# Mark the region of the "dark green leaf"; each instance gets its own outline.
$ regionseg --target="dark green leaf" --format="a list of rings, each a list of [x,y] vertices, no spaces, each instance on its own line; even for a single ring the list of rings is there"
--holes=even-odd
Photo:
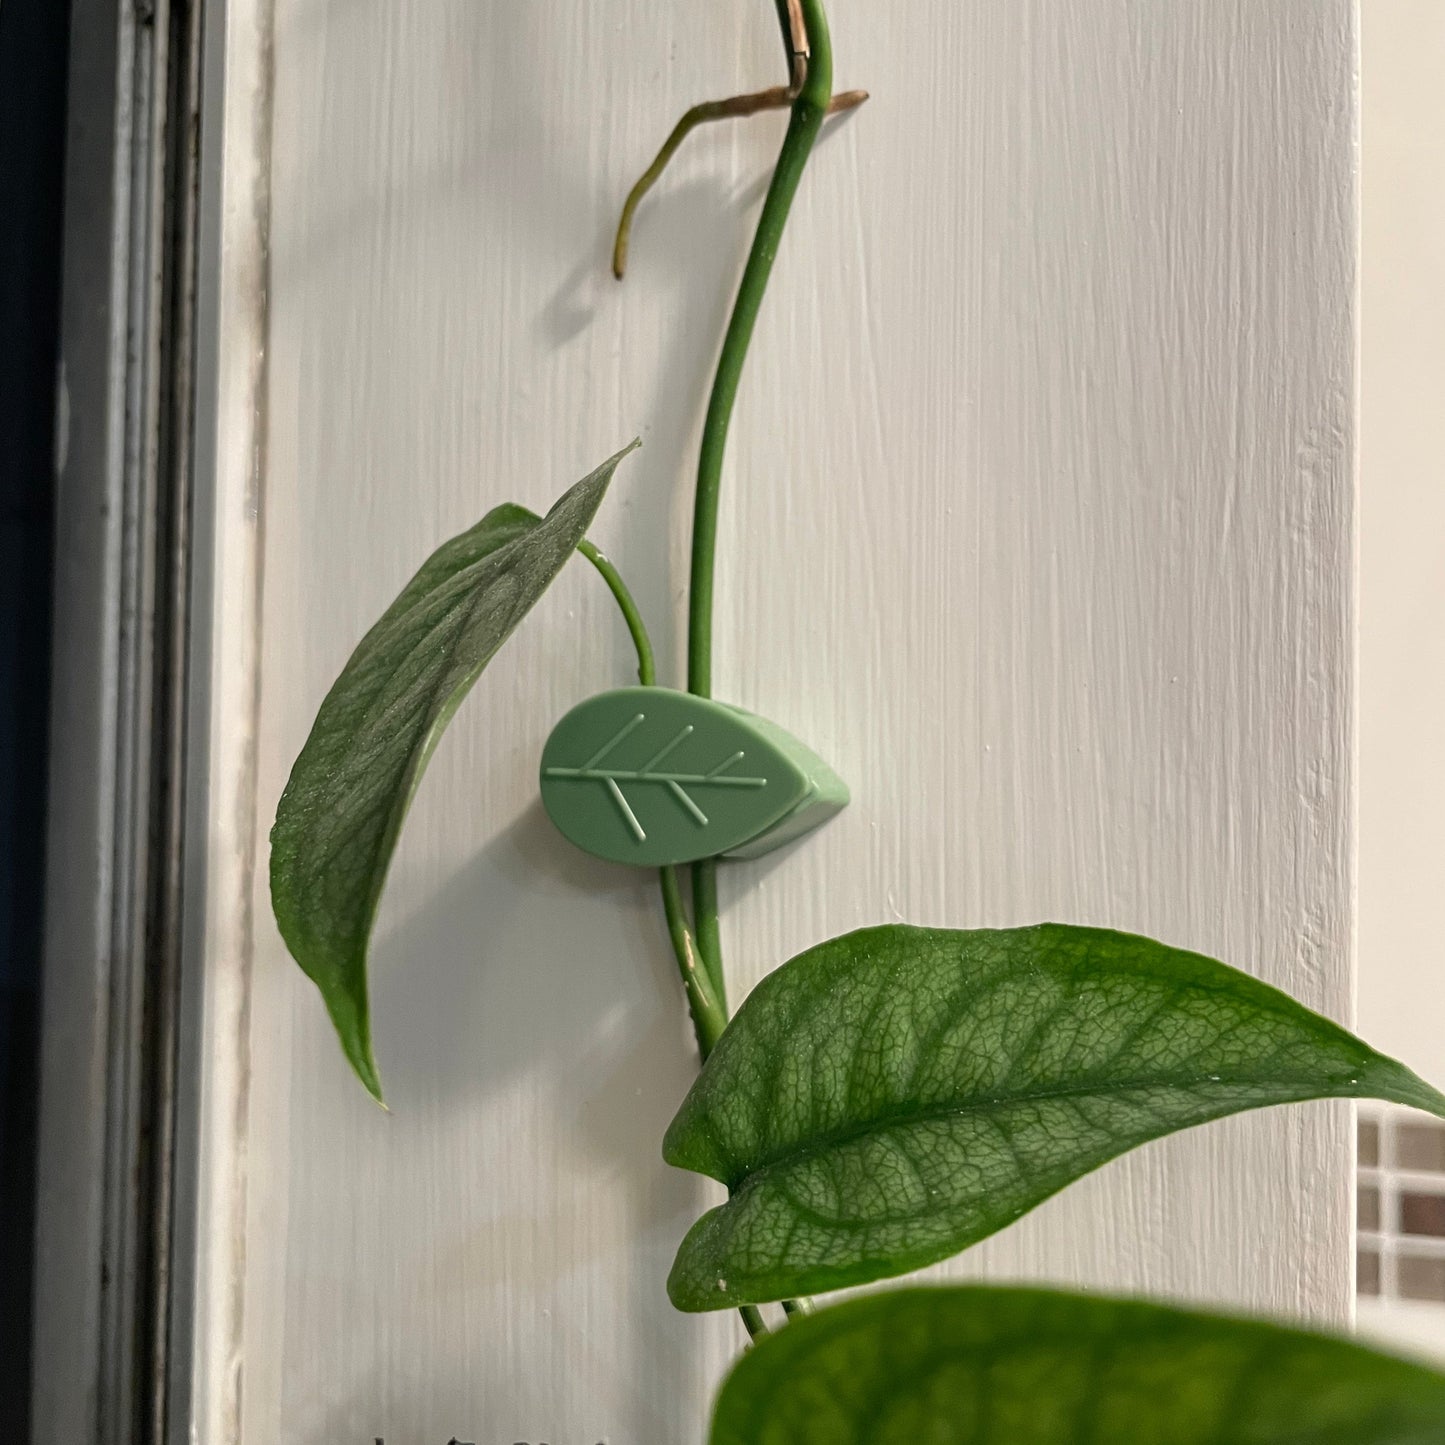
[[[1434,1445],[1445,1439],[1445,1376],[1338,1338],[1259,1322],[1200,1314],[1144,1303],[1028,1289],[967,1288],[901,1290],[857,1299],[793,1322],[759,1342],[735,1368],[718,1399],[711,1445],[1188,1445]]]
[[[1048,925],[1014,930],[964,932],[887,927],[859,932],[809,950],[764,979],[729,1026],[666,1135],[668,1162],[712,1176],[730,1187],[729,1202],[700,1219],[683,1242],[668,1282],[678,1308],[700,1310],[780,1299],[868,1282],[939,1261],[997,1231],[1078,1177],[1148,1140],[1250,1108],[1323,1097],[1378,1097],[1445,1115],[1445,1098],[1402,1066],[1267,985],[1213,960],[1117,932]]]
[[[378,1101],[382,1093],[371,1044],[366,965],[369,934],[399,830],[424,768],[444,728],[482,670],[557,575],[584,535],[616,468],[629,446],[567,492],[540,522],[522,507],[501,506],[432,555],[358,646],[323,702],[279,804],[271,838],[271,891],[278,926],[295,959],[319,987],[352,1067]]]

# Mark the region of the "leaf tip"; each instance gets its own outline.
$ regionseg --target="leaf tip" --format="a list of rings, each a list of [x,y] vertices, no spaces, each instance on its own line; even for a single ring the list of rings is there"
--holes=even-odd
[[[641,436],[636,436],[613,456],[607,464],[610,470],[615,471],[616,467],[633,452],[641,448],[643,444]]]
[[[359,1000],[346,993],[327,993],[325,1000],[345,1056],[355,1075],[372,1099],[386,1112],[390,1112],[385,1100],[371,1040],[368,1008],[363,984],[363,991]]]
[[[347,1053],[354,1072],[371,1097],[383,1112],[390,1113],[389,1107],[384,1099],[382,1087],[377,1068],[368,1044],[364,1056],[348,1048]]]
[[[1392,1101],[1406,1106],[1415,1108],[1445,1120],[1445,1094],[1404,1065],[1392,1060],[1400,1075],[1392,1094]]]

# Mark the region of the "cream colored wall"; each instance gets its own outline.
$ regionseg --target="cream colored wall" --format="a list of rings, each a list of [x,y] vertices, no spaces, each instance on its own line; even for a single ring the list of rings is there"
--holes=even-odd
[[[719,690],[808,738],[853,784],[854,806],[806,846],[726,872],[724,929],[736,994],[805,943],[868,921],[998,924],[1054,918],[1135,928],[1226,957],[1341,1018],[1349,1009],[1353,890],[1354,41],[1352,0],[909,0],[834,0],[840,83],[872,88],[868,109],[832,130],[809,171],[743,389],[722,514]],[[734,1319],[677,1317],[662,1290],[674,1244],[713,1190],[662,1165],[658,1139],[694,1068],[650,881],[585,860],[554,837],[536,805],[534,763],[550,724],[573,701],[628,677],[627,643],[594,579],[571,568],[461,710],[420,791],[381,910],[375,953],[377,1043],[394,1113],[384,1117],[346,1074],[320,1005],[270,927],[264,829],[317,703],[361,631],[435,543],[505,497],[538,506],[638,429],[647,444],[620,476],[597,529],[653,616],[672,677],[700,401],[781,124],[772,117],[698,136],[643,214],[625,287],[605,274],[606,238],[619,200],[676,115],[694,100],[778,79],[776,28],[763,1],[278,0],[275,23],[265,449],[255,480],[264,540],[252,926],[223,957],[250,979],[239,1095],[218,1082],[206,1104],[214,1137],[241,1136],[212,1158],[211,1194],[241,1202],[243,1234],[210,1242],[235,1312],[210,1327],[211,1372],[248,1445],[534,1441],[666,1445],[699,1440],[710,1389],[741,1342]],[[1313,1105],[1228,1121],[1120,1160],[999,1237],[955,1269],[1090,1283],[1339,1319],[1348,1307],[1349,1193],[1346,1111]],[[235,1015],[212,1014],[207,1056],[232,1058]]]
[[[1360,649],[1360,877],[1358,1019],[1363,1034],[1435,1079],[1445,1077],[1445,946],[1440,907],[1445,893],[1445,5],[1438,0],[1365,0],[1363,8],[1363,226]]]
[[[1437,1080],[1445,1076],[1445,949],[1440,945],[1439,900],[1445,875],[1445,86],[1445,7],[1436,0],[1365,0],[1362,9],[1362,215],[1360,589],[1360,787],[1358,1023],[1365,1036]],[[1357,1309],[1360,1332],[1399,1347],[1445,1359],[1445,1308],[1433,1303],[1362,1299]]]

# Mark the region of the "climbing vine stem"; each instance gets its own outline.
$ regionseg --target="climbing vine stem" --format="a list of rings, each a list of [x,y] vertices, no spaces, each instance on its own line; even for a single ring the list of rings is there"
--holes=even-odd
[[[830,42],[821,0],[801,0],[811,51],[803,84],[792,106],[789,127],[767,194],[723,344],[706,415],[700,451],[694,509],[688,647],[688,690],[699,696],[712,696],[713,605],[718,504],[727,436],[746,356],[792,203],[831,98],[832,70]]]
[[[801,44],[807,55],[783,145],[770,183],[723,344],[706,413],[700,450],[694,506],[688,632],[688,691],[700,696],[711,697],[715,566],[719,500],[727,437],[746,357],[794,197],[832,98],[831,38],[821,0],[776,0],[791,56],[796,60]],[[723,987],[716,860],[705,860],[693,866],[694,925],[704,964],[716,991]],[[801,16],[803,36],[795,22]]]
[[[661,894],[670,937],[685,990],[701,1057],[706,1060],[727,1022],[726,996],[715,985],[703,962],[701,949],[688,925],[676,869],[670,866],[660,869]],[[583,539],[578,549],[599,573],[619,607],[637,653],[639,683],[644,686],[656,685],[654,650],[641,613],[625,581],[610,560],[589,540]]]
[[[703,429],[695,495],[688,639],[688,690],[698,696],[711,697],[714,582],[719,498],[727,435],[750,342],[793,201],[818,133],[833,101],[831,43],[822,0],[775,0],[791,75],[790,88],[696,108],[684,118],[629,198],[620,222],[613,269],[622,276],[635,207],[690,129],[704,120],[751,113],[786,97],[791,103],[790,122],[765,200],[720,354]],[[716,859],[708,859],[693,866],[693,925],[689,928],[676,868],[664,867],[660,873],[664,911],[703,1059],[707,1059],[727,1022],[726,992],[721,954]],[[616,599],[637,650],[640,683],[655,683],[654,653],[640,614],[619,573],[590,542],[580,548],[601,575]],[[768,1332],[759,1309],[746,1305],[739,1311],[752,1338]],[[784,1302],[789,1317],[809,1310],[807,1300]],[[867,96],[861,91],[841,98],[838,108],[852,107]]]

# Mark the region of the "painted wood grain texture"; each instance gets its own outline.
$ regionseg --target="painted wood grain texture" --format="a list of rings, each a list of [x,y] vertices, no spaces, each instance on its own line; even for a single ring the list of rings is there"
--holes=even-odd
[[[839,85],[871,88],[869,106],[830,130],[808,174],[743,386],[723,505],[717,674],[720,692],[803,736],[845,774],[856,802],[821,835],[780,856],[726,868],[724,929],[735,995],[803,945],[864,923],[1007,924],[1053,919],[1130,927],[1227,958],[1342,1018],[1350,1000],[1354,40],[1350,0],[918,0],[892,7],[834,0]],[[459,715],[420,793],[381,909],[374,958],[377,1047],[395,1113],[381,1115],[345,1071],[315,992],[287,959],[256,892],[242,1431],[253,1445],[468,1441],[643,1445],[700,1440],[706,1399],[741,1337],[733,1318],[673,1315],[662,1286],[676,1240],[717,1191],[661,1164],[658,1141],[694,1067],[651,880],[587,860],[553,834],[536,801],[535,760],[554,719],[586,694],[630,680],[628,642],[596,580],[575,566],[537,610]],[[275,27],[269,382],[259,774],[263,830],[318,701],[359,635],[433,545],[505,498],[539,506],[639,430],[646,446],[621,472],[596,534],[634,582],[677,681],[693,457],[708,374],[783,122],[774,116],[696,136],[640,216],[627,283],[607,274],[608,235],[625,189],[687,104],[780,78],[775,21],[763,2],[278,0]],[[1344,1115],[1321,1105],[1227,1122],[1114,1164],[973,1255],[960,1271],[1084,1282],[1340,1318],[1347,1307],[1348,1186]]]

